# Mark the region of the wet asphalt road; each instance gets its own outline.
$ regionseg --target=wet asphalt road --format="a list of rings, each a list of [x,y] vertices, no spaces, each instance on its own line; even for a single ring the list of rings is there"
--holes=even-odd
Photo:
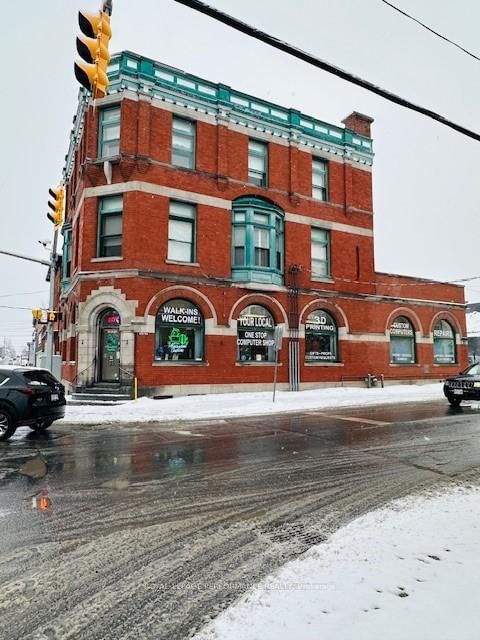
[[[415,490],[455,483],[478,483],[480,476],[480,409],[476,406],[451,410],[444,401],[431,403],[281,415],[274,417],[203,421],[197,424],[78,427],[53,426],[48,435],[38,436],[22,428],[8,443],[0,443],[0,638],[4,640],[51,639],[126,640],[180,640],[189,636],[257,580],[326,537],[354,517]]]

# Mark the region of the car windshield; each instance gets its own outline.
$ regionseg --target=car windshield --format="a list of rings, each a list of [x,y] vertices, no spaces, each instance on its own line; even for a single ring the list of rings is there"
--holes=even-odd
[[[35,386],[52,386],[56,384],[56,380],[48,371],[40,370],[32,370],[30,371],[26,371],[22,373],[24,379],[28,385]]]
[[[468,367],[460,373],[463,375],[471,375],[473,376],[480,375],[480,363],[474,363],[474,364]]]

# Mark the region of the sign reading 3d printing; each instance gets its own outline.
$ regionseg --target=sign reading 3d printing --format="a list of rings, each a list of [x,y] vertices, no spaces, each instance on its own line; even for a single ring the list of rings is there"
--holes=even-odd
[[[334,362],[338,359],[337,336],[337,327],[332,317],[326,312],[322,310],[315,310],[308,315],[305,324],[305,360],[308,362],[322,362],[320,361]]]

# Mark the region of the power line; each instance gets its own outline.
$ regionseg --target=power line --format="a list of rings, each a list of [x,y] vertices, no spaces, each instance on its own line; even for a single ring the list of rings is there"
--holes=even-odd
[[[452,40],[436,31],[418,19],[412,16],[393,4],[385,0],[379,0],[382,2],[409,19],[413,21],[428,31],[447,42],[478,61],[480,61],[480,57],[471,52]]]
[[[377,86],[342,69],[324,61],[281,40],[212,7],[198,0],[173,0],[178,3],[200,12],[232,28],[312,65],[382,97],[391,102],[403,107],[420,113],[470,138],[480,141],[480,134],[479,134],[449,120],[443,116],[431,110],[413,103],[389,91]]]
[[[30,295],[43,293],[44,294],[48,294],[48,290],[39,290],[41,291],[25,292],[18,293],[4,294],[0,295],[0,298],[13,297],[26,295]]]

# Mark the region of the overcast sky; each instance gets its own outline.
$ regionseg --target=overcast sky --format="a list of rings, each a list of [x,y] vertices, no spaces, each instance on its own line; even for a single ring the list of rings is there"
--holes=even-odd
[[[374,117],[374,195],[376,270],[446,280],[480,275],[479,246],[480,236],[479,199],[480,144],[422,116],[396,106],[376,96],[270,48],[170,0],[113,0],[111,52],[130,50],[204,77],[338,125],[353,109]],[[101,0],[92,3],[60,0],[3,0],[1,52],[5,67],[0,112],[0,187],[2,210],[0,221],[0,248],[46,259],[48,254],[37,241],[52,238],[53,228],[46,218],[48,189],[60,181],[79,89],[73,74],[78,9],[97,11]],[[378,0],[211,0],[210,4],[372,82],[479,132],[480,63],[425,31]],[[48,287],[43,266],[0,255],[0,345],[6,335],[19,349],[31,336],[31,309],[48,305]],[[476,0],[394,0],[400,7],[479,55],[480,3]],[[466,287],[467,301],[480,301],[480,279]],[[4,306],[27,307],[14,311]]]

